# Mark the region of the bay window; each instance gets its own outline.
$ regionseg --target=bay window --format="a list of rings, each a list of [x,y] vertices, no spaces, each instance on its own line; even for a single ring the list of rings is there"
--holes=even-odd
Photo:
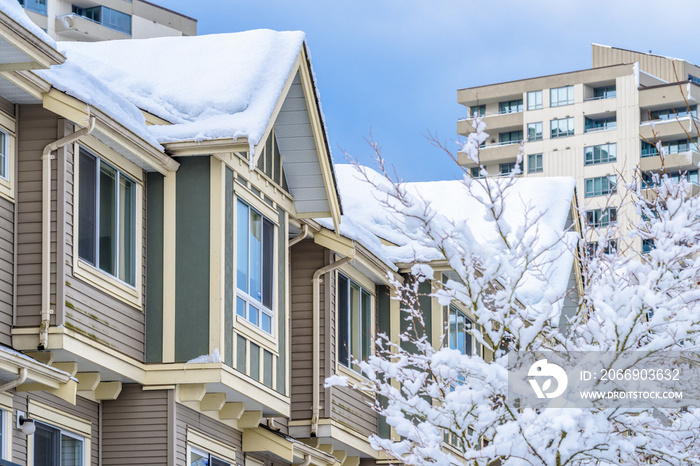
[[[337,298],[338,304],[338,360],[341,365],[358,370],[357,365],[352,362],[366,360],[371,354],[372,330],[371,294],[361,286],[344,275],[339,273],[338,278]]]
[[[236,253],[237,270],[236,274],[237,292],[237,315],[271,335],[273,331],[273,308],[274,224],[253,208],[238,199],[236,218]]]
[[[79,153],[79,181],[78,194],[79,202],[78,223],[78,255],[81,260],[132,286],[136,284],[136,183],[120,171],[81,147]]]

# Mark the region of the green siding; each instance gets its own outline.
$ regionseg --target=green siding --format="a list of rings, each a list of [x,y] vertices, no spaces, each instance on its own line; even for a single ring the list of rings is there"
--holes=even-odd
[[[246,351],[246,339],[239,335],[237,337],[237,352],[236,365],[236,369],[244,373],[246,372],[246,360],[247,356]]]
[[[260,347],[256,344],[250,342],[249,346],[250,350],[250,372],[249,376],[256,381],[260,379]]]
[[[272,388],[272,384],[273,374],[272,370],[273,368],[273,354],[266,350],[263,350],[263,384],[271,388]]]
[[[277,331],[279,346],[278,345],[277,378],[276,391],[285,395],[286,387],[286,321],[285,317],[286,313],[286,274],[287,270],[285,257],[287,229],[285,212],[280,209],[278,213],[279,228],[278,235],[279,244],[278,245],[278,298]],[[273,370],[271,365],[269,371]]]
[[[177,172],[176,193],[176,282],[175,357],[176,361],[186,361],[209,352],[209,304],[210,266],[209,261],[210,239],[210,157],[185,157],[177,159],[181,166]]]
[[[377,285],[376,288],[377,312],[377,333],[383,333],[390,336],[391,321],[390,308],[391,300],[389,286]],[[379,437],[389,439],[391,434],[391,429],[384,416],[377,415],[377,428]],[[385,397],[379,397],[379,401],[383,406],[387,406],[387,401]]]
[[[163,221],[164,209],[164,177],[157,173],[148,173],[146,178],[147,228],[146,248],[148,252],[146,262],[146,301],[145,305],[146,333],[146,362],[162,362],[163,334],[163,237],[164,225]]]
[[[233,207],[234,203],[233,194],[233,171],[227,166],[225,176],[225,264],[224,299],[224,310],[225,314],[224,319],[225,333],[224,363],[233,367],[233,320],[234,310],[233,269],[234,265],[233,248],[233,238],[234,226]]]
[[[425,281],[419,284],[418,291],[419,293],[418,302],[422,312],[425,327],[423,332],[418,329],[418,335],[422,336],[423,334],[427,335],[428,341],[432,343],[432,337],[431,333],[432,329],[432,312],[431,307],[432,301],[429,295],[431,291],[431,285],[429,281]],[[400,332],[403,333],[408,329],[408,322],[404,319],[408,316],[403,310],[400,314]],[[410,342],[402,342],[402,347],[408,351],[416,352],[415,346]],[[412,277],[404,276],[404,278],[413,279]],[[412,337],[415,333],[411,332]],[[401,309],[405,309],[403,305]]]

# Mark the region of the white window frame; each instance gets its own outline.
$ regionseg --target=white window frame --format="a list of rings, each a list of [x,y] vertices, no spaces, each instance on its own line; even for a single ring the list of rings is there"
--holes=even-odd
[[[0,150],[3,152],[0,155],[4,156],[3,163],[0,164],[0,168],[3,172],[0,172],[0,179],[2,179],[9,182],[10,178],[10,137],[9,133],[0,128],[0,133],[3,137],[3,141],[0,145]]]
[[[476,340],[474,336],[470,333],[473,328],[475,324],[474,319],[468,315],[468,313],[453,304],[447,305],[447,328],[448,348],[458,350],[457,348],[452,348],[450,313],[453,308],[456,313],[463,315],[466,320],[469,324],[469,329],[465,329],[465,334],[469,336],[470,346],[470,352],[465,355],[473,356],[477,355]],[[465,343],[467,339],[465,335]]]
[[[188,444],[188,449],[187,466],[191,466],[192,462],[191,456],[193,452],[201,456],[206,456],[210,463],[213,456],[217,460],[228,464],[228,466],[235,466],[227,460],[221,458],[216,455],[197,447]]]
[[[142,309],[143,255],[143,215],[143,170],[107,146],[92,137],[88,136],[73,145],[74,178],[73,193],[74,204],[73,209],[73,275],[85,281],[125,303],[139,309]],[[135,182],[136,191],[135,224],[135,285],[131,285],[89,263],[79,258],[79,207],[80,201],[79,190],[80,182],[79,153],[80,147],[117,170]]]
[[[345,277],[348,281],[348,306],[350,305],[349,301],[350,285],[351,283],[357,286],[360,290],[360,300],[364,290],[369,296],[369,330],[370,334],[369,341],[369,356],[373,355],[375,350],[374,345],[374,339],[376,334],[375,321],[376,316],[375,311],[376,302],[375,287],[373,282],[362,275],[352,267],[345,265],[339,268],[336,273],[336,293],[339,293],[339,280],[341,275]],[[364,376],[359,372],[359,367],[352,362],[353,357],[351,348],[347,348],[348,354],[348,361],[347,365],[340,362],[340,351],[341,347],[340,338],[340,313],[344,311],[340,307],[340,300],[337,294],[335,302],[336,312],[336,338],[338,342],[336,352],[336,372],[351,377],[356,381],[360,381]],[[352,330],[352,317],[348,318],[348,340],[351,340],[350,330]],[[360,353],[362,353],[362,348],[364,341],[364,337],[361,332],[360,345]],[[360,303],[359,312],[362,313],[361,302]]]
[[[528,92],[526,97],[527,101],[527,111],[542,109],[543,107],[543,90],[538,90],[536,91],[532,91]],[[531,106],[531,96],[533,97],[534,102]],[[539,94],[539,100],[537,97]]]
[[[570,85],[571,86],[564,86],[550,89],[550,107],[556,107],[568,105],[571,105],[575,103],[574,86]],[[562,91],[566,91],[566,100],[562,100],[559,95]],[[555,94],[557,95],[557,99],[554,98]]]

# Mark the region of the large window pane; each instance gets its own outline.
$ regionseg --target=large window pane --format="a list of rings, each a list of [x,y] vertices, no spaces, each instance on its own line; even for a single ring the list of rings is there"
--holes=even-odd
[[[262,260],[263,268],[262,272],[263,276],[262,285],[262,301],[263,305],[270,309],[272,308],[273,286],[274,279],[273,275],[274,243],[274,226],[269,220],[265,219],[263,221],[263,243]]]
[[[116,277],[116,234],[117,230],[116,226],[116,195],[117,177],[116,170],[101,162],[99,181],[100,185],[99,190],[99,243],[98,247],[99,251],[99,268],[109,273]]]
[[[78,249],[79,257],[92,265],[96,265],[95,249],[96,243],[96,159],[81,149],[79,157],[79,240]]]
[[[237,241],[237,288],[247,293],[248,291],[248,243],[249,221],[249,211],[246,205],[238,201],[237,206],[237,227],[236,231]]]
[[[338,303],[338,357],[339,363],[348,366],[349,362],[348,352],[349,346],[349,314],[348,291],[348,279],[342,275],[338,275],[338,293],[337,297]]]
[[[36,423],[36,430],[33,436],[34,444],[34,466],[56,466],[60,460],[60,454],[59,431],[56,429],[41,423]]]
[[[360,319],[360,289],[356,284],[351,282],[350,287],[350,336],[351,334],[350,343],[350,352],[353,359],[357,360],[361,359],[360,349],[361,343],[361,328],[362,330]]]
[[[8,162],[9,158],[8,153],[8,136],[4,132],[0,131],[0,177],[8,180],[8,169],[9,171]]]
[[[136,201],[136,186],[134,182],[123,176],[119,177],[119,243],[118,247],[119,251],[118,257],[119,267],[119,278],[125,282],[131,284],[135,284],[135,265],[136,247],[135,243],[136,231],[135,219]]]
[[[362,360],[366,360],[371,354],[371,346],[372,340],[371,327],[372,329],[371,320],[371,297],[369,293],[363,290],[362,291],[362,297],[361,305],[362,309],[361,322],[361,338],[362,342],[361,357]]]
[[[83,463],[83,444],[82,440],[62,434],[61,439],[61,466],[81,466]]]
[[[262,294],[262,282],[261,284],[262,275],[261,271],[262,267],[262,219],[261,215],[251,209],[250,212],[249,257],[249,270],[250,296],[261,302]]]

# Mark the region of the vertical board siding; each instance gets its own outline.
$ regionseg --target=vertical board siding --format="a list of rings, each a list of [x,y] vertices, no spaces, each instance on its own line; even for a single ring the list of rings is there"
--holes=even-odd
[[[290,258],[291,268],[291,414],[291,420],[301,420],[312,419],[312,381],[313,367],[312,362],[314,357],[312,353],[313,319],[312,279],[314,272],[324,266],[326,262],[325,249],[315,244],[312,240],[303,240],[291,248]],[[326,296],[323,287],[320,294],[321,306],[321,330],[325,325],[324,315]],[[321,407],[325,401],[325,390],[319,387]],[[323,409],[319,416],[327,417]],[[331,274],[327,274],[324,281],[325,284]],[[324,347],[320,346],[323,355]],[[316,355],[318,359],[321,355]]]
[[[140,386],[136,384],[125,384],[117,400],[103,402],[103,445],[102,449],[103,465],[167,465],[168,429],[168,398],[166,390],[142,391]]]
[[[176,193],[176,278],[175,361],[184,361],[209,353],[210,241],[210,157],[185,157],[176,159],[180,164],[177,174]]]
[[[175,406],[176,417],[176,452],[175,465],[185,465],[187,452],[187,428],[189,427],[225,444],[233,446],[236,450],[237,464],[241,465],[245,464],[242,449],[242,434],[241,432],[181,404],[177,403]]]
[[[78,417],[91,423],[91,432],[90,436],[91,450],[89,453],[89,458],[86,464],[99,465],[99,404],[81,397],[77,397],[75,406],[53,395],[43,392],[33,392],[29,393],[17,392],[14,396],[13,404],[15,409],[15,416],[13,416],[13,423],[16,418],[16,410],[21,410],[27,412],[28,404],[29,399],[35,400],[59,409],[64,412]],[[18,429],[12,428],[13,441],[12,448],[12,461],[21,464],[26,464],[27,460],[27,439],[29,438]],[[33,417],[31,411],[27,414]]]
[[[18,327],[32,327],[40,325],[41,295],[41,255],[42,226],[41,222],[42,200],[42,168],[41,155],[45,146],[64,135],[58,132],[59,121],[57,116],[38,105],[22,105],[19,111],[17,146],[18,150],[16,190],[17,228],[17,318],[16,323]],[[53,160],[51,173],[52,183],[52,209],[54,213],[51,224],[52,238],[51,248],[52,254],[51,280],[52,284],[52,302],[55,302],[55,261],[56,245],[55,241],[56,221],[56,160]],[[56,324],[56,315],[51,317],[51,324]]]
[[[14,273],[14,204],[5,198],[0,198],[0,307],[0,344],[8,346],[12,346],[11,337],[12,321]]]

